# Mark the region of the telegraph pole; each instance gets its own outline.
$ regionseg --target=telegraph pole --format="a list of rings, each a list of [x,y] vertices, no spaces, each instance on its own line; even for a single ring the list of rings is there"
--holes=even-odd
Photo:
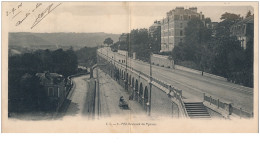
[[[126,68],[125,72],[126,70],[125,79],[125,89],[127,90],[128,89],[127,84],[128,80],[127,71],[127,64],[128,54],[128,50],[126,53]],[[126,78],[126,76],[127,76],[127,77]]]
[[[98,114],[98,118],[100,115],[100,92],[99,79],[98,69],[96,69],[97,75],[97,94],[98,98],[97,96],[98,100],[97,102]]]
[[[152,94],[151,96],[152,90],[152,47],[150,43],[150,84],[149,82],[150,87],[149,100],[149,110],[148,115],[151,116],[151,98]]]
[[[96,83],[97,91],[97,106],[98,110],[97,114],[98,112],[98,118],[99,116],[100,108],[99,110],[100,106],[100,93],[99,82],[99,78],[98,69],[96,69],[97,77],[97,85]],[[99,65],[99,59],[97,62],[97,65]]]

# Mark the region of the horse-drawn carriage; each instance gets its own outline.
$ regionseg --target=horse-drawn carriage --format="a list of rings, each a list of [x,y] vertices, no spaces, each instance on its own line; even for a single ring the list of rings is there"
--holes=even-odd
[[[119,101],[119,105],[120,109],[129,109],[128,103],[124,100],[123,96],[121,96]]]

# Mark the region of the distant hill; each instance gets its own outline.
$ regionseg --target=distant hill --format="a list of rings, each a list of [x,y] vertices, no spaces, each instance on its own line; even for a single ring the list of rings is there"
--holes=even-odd
[[[9,33],[9,46],[14,46],[25,47],[35,49],[42,48],[44,49],[45,47],[48,48],[67,47],[72,46],[75,48],[79,48],[87,46],[88,47],[92,47],[103,44],[103,42],[106,38],[110,37],[112,38],[114,42],[118,41],[120,34],[110,34],[101,32],[99,33],[33,33],[23,32],[20,32],[16,33]]]

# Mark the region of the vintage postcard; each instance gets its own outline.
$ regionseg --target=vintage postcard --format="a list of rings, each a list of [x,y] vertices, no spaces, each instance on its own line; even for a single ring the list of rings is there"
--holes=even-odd
[[[133,133],[158,133],[173,132],[198,133],[202,132],[211,133],[219,132],[238,133],[253,133],[258,132],[258,16],[258,2],[56,2],[2,2],[2,132],[8,133],[17,132],[69,132],[74,133],[78,132]]]

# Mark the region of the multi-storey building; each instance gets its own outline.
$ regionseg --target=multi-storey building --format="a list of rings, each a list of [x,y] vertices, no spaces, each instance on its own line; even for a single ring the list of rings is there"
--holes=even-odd
[[[161,25],[160,21],[156,21],[158,20],[154,21],[154,24],[149,27],[149,33],[151,37],[156,37],[157,38],[161,31],[160,32]]]
[[[232,24],[231,30],[230,28],[231,34],[232,36],[236,36],[239,41],[240,41],[241,45],[244,49],[246,49],[247,43],[249,40],[255,38],[253,37],[254,31],[254,16],[249,16],[251,17],[248,17],[240,21],[233,25]]]
[[[176,8],[168,12],[167,13],[166,18],[163,18],[161,21],[161,48],[160,52],[165,52],[172,51],[175,45],[176,47],[179,43],[184,41],[185,33],[185,28],[187,25],[188,21],[194,18],[198,18],[202,20],[204,20],[204,16],[201,11],[199,14],[196,7],[192,7],[188,9],[184,9],[184,7],[176,7]]]

